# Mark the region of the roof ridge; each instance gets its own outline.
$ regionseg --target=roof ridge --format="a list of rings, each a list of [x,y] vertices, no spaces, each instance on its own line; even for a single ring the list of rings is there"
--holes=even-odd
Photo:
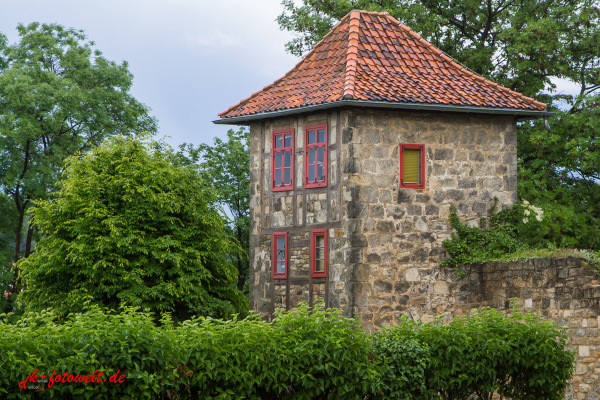
[[[463,71],[469,75],[473,75],[477,79],[496,87],[500,90],[506,91],[521,98],[525,101],[538,106],[543,106],[545,110],[547,105],[538,101],[533,98],[526,96],[521,93],[513,91],[510,89],[491,81],[458,62],[452,57],[435,46],[423,38],[409,27],[405,25],[388,13],[383,14],[388,14],[388,18],[397,23],[400,28],[405,30],[427,48],[450,63],[450,65],[462,72]]]
[[[342,99],[346,100],[350,99],[354,99],[355,79],[356,78],[358,54],[358,43],[359,33],[360,17],[361,11],[354,10],[349,13],[349,17],[348,32],[349,30],[348,42],[346,52],[346,62],[343,87]]]

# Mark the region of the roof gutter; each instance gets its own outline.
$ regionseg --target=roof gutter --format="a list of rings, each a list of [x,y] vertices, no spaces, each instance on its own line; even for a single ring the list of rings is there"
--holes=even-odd
[[[233,125],[247,125],[253,121],[264,119],[273,118],[309,112],[325,110],[342,107],[352,107],[381,108],[399,110],[426,111],[456,112],[463,113],[491,114],[504,115],[514,115],[520,120],[528,120],[551,116],[554,112],[508,108],[467,106],[435,104],[419,103],[395,103],[380,101],[340,100],[335,102],[307,106],[235,117],[219,119],[211,122],[216,124]]]

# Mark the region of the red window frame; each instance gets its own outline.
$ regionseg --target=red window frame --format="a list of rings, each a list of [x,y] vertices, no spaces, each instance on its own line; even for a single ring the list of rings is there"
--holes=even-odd
[[[319,125],[307,127],[305,129],[304,144],[305,142],[304,163],[304,172],[305,176],[304,180],[306,188],[321,187],[327,187],[328,163],[328,133],[327,124],[323,125]],[[316,175],[319,165],[323,165],[324,173],[324,178],[321,182],[316,180]],[[315,159],[313,164],[309,164],[309,151],[314,148],[315,150]],[[324,158],[322,163],[318,163],[318,156],[319,148],[324,148]],[[318,130],[325,130],[325,137],[323,142],[318,142]],[[309,144],[309,132],[314,130],[316,139],[314,144]],[[309,169],[314,168],[315,177],[315,181],[309,181]]]
[[[272,273],[273,279],[286,279],[288,274],[288,236],[287,232],[274,232],[272,239]],[[279,261],[277,257],[277,239],[282,238],[284,239],[284,260],[282,260],[284,263],[284,273],[277,272],[277,265]]]
[[[327,247],[328,239],[328,230],[326,229],[311,230],[311,277],[327,277],[327,271],[328,245]],[[323,235],[324,239],[323,263],[324,261],[323,271],[316,271],[317,251],[316,238]]]
[[[272,131],[272,148],[271,171],[271,191],[282,191],[293,190],[294,184],[294,150],[295,140],[294,129],[287,130]],[[282,170],[282,185],[276,185],[276,170]],[[282,165],[280,168],[276,168],[276,153],[282,153]],[[290,183],[286,185],[283,182],[286,169],[290,169]],[[283,136],[283,143],[284,147],[276,148],[276,136]],[[291,162],[290,167],[285,167],[285,155],[288,151],[291,155]],[[285,135],[291,134],[291,146],[285,146]]]
[[[400,144],[399,149],[400,147],[400,187],[402,188],[425,189],[425,146],[421,144]],[[414,183],[403,183],[404,169],[404,160],[403,153],[404,149],[418,149],[421,151],[420,154],[420,182],[416,184]]]

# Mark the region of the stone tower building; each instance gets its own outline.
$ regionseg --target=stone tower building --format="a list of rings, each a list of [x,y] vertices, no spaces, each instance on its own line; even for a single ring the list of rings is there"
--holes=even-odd
[[[304,300],[312,304],[321,298],[327,306],[342,308],[347,315],[357,315],[366,330],[396,322],[402,313],[424,320],[447,312],[451,306],[445,272],[438,267],[445,254],[441,242],[451,234],[448,219],[450,206],[453,202],[464,221],[477,221],[486,214],[495,196],[503,207],[516,202],[516,122],[546,116],[545,105],[480,77],[459,64],[386,13],[354,11],[345,16],[297,66],[280,79],[220,114],[219,124],[250,125],[251,210],[250,245],[250,302],[253,310],[270,316],[276,308],[289,308]]]

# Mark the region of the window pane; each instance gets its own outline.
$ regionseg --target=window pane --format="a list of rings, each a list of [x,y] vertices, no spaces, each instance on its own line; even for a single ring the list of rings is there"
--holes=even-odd
[[[317,150],[317,162],[322,163],[324,162],[324,158],[325,148],[323,147],[319,147]]]
[[[286,151],[284,154],[284,166],[286,167],[290,167],[291,165],[291,153],[290,151]]]
[[[308,134],[308,144],[314,144],[315,142],[315,131],[309,131]]]
[[[278,238],[277,239],[277,250],[285,250],[285,238],[280,237]],[[283,258],[284,257],[280,258],[283,259]]]
[[[325,251],[323,247],[316,249],[316,259],[319,260],[323,260],[325,257],[324,251],[325,253]]]
[[[283,135],[276,135],[275,138],[275,148],[279,148],[283,147]]]
[[[320,129],[319,131],[318,129],[318,142],[320,143],[324,143],[325,141],[325,131],[324,129]]]
[[[316,236],[316,247],[319,248],[324,248],[324,244],[325,240],[324,236]],[[316,257],[319,258],[324,258],[322,257]]]
[[[403,149],[403,183],[420,184],[421,180],[421,173],[420,169],[421,165],[421,153],[420,149]]]
[[[315,265],[315,271],[318,272],[323,272],[324,270],[324,260],[316,260]]]
[[[282,185],[282,170],[280,169],[276,169],[275,172],[275,185],[278,186]]]
[[[290,134],[286,134],[285,137],[285,147],[291,147],[292,145],[292,135]]]
[[[309,166],[308,170],[309,174],[308,181],[311,182],[315,182],[315,169],[316,168]]]
[[[277,268],[276,272],[279,273],[285,273],[285,262],[277,262]]]
[[[322,164],[317,164],[317,181],[323,181],[325,180],[324,165]]]
[[[277,168],[281,168],[282,166],[282,154],[281,152],[277,152],[275,155],[275,167]]]
[[[284,184],[287,185],[291,184],[291,168],[285,168],[284,171]]]
[[[315,153],[316,149],[315,148],[311,148],[310,150],[309,148],[309,164],[314,164],[315,162]]]

